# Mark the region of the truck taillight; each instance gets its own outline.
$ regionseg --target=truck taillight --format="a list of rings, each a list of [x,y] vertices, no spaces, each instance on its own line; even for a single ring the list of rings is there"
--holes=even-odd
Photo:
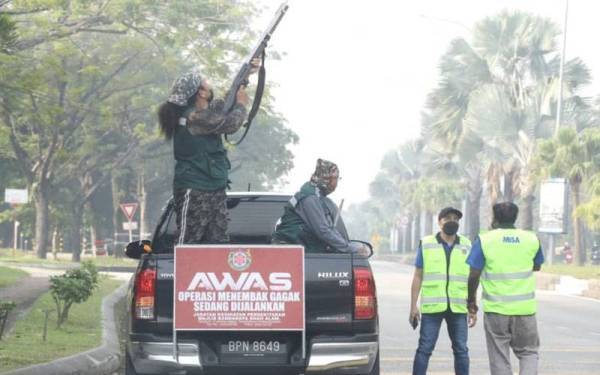
[[[376,300],[376,293],[374,280],[370,269],[362,267],[364,268],[354,268],[353,272],[354,274],[354,282],[355,300],[354,315],[355,319],[373,319],[376,315],[376,309],[377,305]]]
[[[154,319],[154,303],[156,279],[156,270],[151,268],[142,271],[136,276],[135,295],[135,319]]]

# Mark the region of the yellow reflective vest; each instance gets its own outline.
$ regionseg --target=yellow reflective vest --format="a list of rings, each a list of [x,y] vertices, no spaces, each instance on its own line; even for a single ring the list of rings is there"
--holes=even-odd
[[[485,261],[481,276],[483,308],[484,312],[491,312],[506,315],[530,315],[535,314],[537,309],[535,297],[536,278],[533,273],[534,259],[540,247],[540,243],[534,232],[516,229],[496,229],[480,235],[481,245]]]
[[[421,289],[421,313],[434,313],[446,311],[449,302],[451,312],[458,313],[467,313],[468,276],[470,268],[466,262],[467,257],[471,247],[471,243],[467,238],[461,237],[453,247],[448,260],[442,243],[438,243],[436,236],[427,236],[421,240],[421,245],[423,257],[423,277]]]

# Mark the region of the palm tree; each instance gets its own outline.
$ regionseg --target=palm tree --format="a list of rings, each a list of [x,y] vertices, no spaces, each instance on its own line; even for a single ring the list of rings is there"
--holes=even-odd
[[[543,169],[544,175],[552,177],[557,176],[566,176],[568,180],[572,205],[574,224],[575,250],[575,263],[582,265],[585,258],[584,249],[582,245],[582,227],[581,216],[585,216],[585,211],[576,216],[576,210],[581,204],[581,184],[593,174],[600,165],[600,130],[596,128],[586,129],[579,133],[574,128],[562,128],[555,138],[540,142],[537,156]]]
[[[558,69],[558,57],[555,42],[559,30],[550,20],[525,13],[505,11],[494,17],[487,18],[475,26],[472,43],[462,39],[454,40],[446,54],[442,57],[440,67],[442,78],[440,85],[429,97],[427,107],[430,111],[430,131],[453,146],[453,151],[462,155],[462,162],[481,160],[491,202],[499,200],[512,200],[520,196],[524,198],[524,226],[529,229],[533,227],[532,206],[535,183],[531,176],[530,164],[534,154],[537,139],[551,136]],[[564,96],[571,115],[579,114],[586,103],[575,95],[578,88],[590,80],[589,72],[580,60],[574,58],[566,66]],[[481,177],[481,173],[474,173],[474,179]]]

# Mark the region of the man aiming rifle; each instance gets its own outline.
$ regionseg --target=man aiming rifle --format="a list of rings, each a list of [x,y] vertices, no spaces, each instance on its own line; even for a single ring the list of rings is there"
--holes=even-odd
[[[161,131],[167,140],[173,140],[174,156],[176,160],[173,187],[178,233],[176,237],[176,244],[192,243],[222,243],[230,241],[227,233],[228,217],[225,192],[229,184],[229,174],[230,164],[222,137],[237,132],[243,124],[246,129],[239,144],[247,132],[253,117],[257,113],[264,84],[264,52],[269,40],[287,9],[287,4],[280,7],[273,20],[255,47],[243,62],[224,100],[213,100],[214,94],[209,82],[196,71],[188,72],[177,79],[166,102],[161,105],[158,112]],[[245,90],[248,83],[249,76],[261,69],[257,92],[249,117],[245,123],[249,99]]]

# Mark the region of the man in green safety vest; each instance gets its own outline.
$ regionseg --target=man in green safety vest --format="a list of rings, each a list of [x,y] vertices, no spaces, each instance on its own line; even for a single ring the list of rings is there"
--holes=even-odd
[[[470,241],[465,237],[457,235],[460,220],[462,213],[457,209],[448,207],[441,210],[438,216],[438,223],[441,231],[434,235],[427,236],[422,239],[418,248],[411,290],[411,310],[409,316],[409,321],[415,329],[420,319],[421,323],[419,343],[415,356],[413,366],[413,375],[426,375],[429,360],[438,338],[442,320],[446,321],[454,355],[454,366],[456,374],[469,375],[469,358],[467,344],[468,330],[467,326],[474,326],[476,321],[476,314],[468,316],[467,303],[467,282],[469,271],[466,261],[471,245]],[[417,300],[420,292],[421,298],[421,312],[417,306]]]
[[[491,375],[506,375],[513,374],[510,362],[510,347],[518,358],[520,375],[528,375],[537,374],[539,339],[536,320],[535,280],[534,271],[539,271],[544,260],[539,240],[534,232],[516,229],[514,225],[518,215],[518,208],[513,202],[503,202],[493,205],[493,215],[492,230],[479,236],[474,242],[467,262],[470,266],[468,293],[468,308],[470,314],[477,314],[476,293],[480,278],[483,289],[482,295],[484,315],[484,325]]]

